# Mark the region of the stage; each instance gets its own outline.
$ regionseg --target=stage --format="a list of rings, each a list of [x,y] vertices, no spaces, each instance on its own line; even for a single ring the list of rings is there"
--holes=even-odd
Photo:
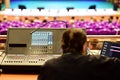
[[[35,9],[39,7],[42,7],[46,9],[66,9],[68,7],[74,7],[76,9],[87,9],[90,7],[88,6],[95,5],[96,5],[96,8],[108,9],[112,8],[113,10],[113,4],[112,3],[101,0],[100,1],[98,0],[87,1],[85,0],[72,0],[74,1],[70,0],[11,0],[10,4],[10,8],[15,9],[19,8],[18,7],[18,5],[25,5],[27,9]]]

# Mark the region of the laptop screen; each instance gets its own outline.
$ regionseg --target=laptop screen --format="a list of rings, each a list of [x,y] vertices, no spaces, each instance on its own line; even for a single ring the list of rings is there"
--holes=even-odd
[[[115,57],[120,58],[120,43],[107,41],[104,41],[102,48],[101,53],[102,56]]]

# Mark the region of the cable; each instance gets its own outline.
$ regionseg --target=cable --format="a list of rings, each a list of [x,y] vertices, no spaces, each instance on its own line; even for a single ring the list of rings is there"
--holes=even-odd
[[[1,57],[2,55],[5,51],[4,49],[0,55]]]
[[[66,28],[68,28],[68,26],[67,22],[60,20],[52,20],[54,21],[50,21],[46,22],[38,28],[37,28],[29,33],[31,34],[41,29],[41,27],[43,27],[52,22],[62,22],[66,24]]]

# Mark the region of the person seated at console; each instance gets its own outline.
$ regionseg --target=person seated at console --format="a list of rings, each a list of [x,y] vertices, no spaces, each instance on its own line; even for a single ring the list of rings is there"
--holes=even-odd
[[[98,48],[98,46],[99,40],[95,38],[94,39],[90,39],[88,43],[88,48],[91,50],[97,50]]]
[[[86,52],[86,43],[87,41],[86,34],[82,29],[78,28],[69,28],[63,33],[62,40],[62,48],[63,52],[62,56],[46,61],[46,63],[42,66],[40,70],[40,74],[38,76],[37,80],[120,80],[119,75],[120,77],[119,71],[120,73],[120,60],[115,58],[111,58],[103,56],[99,56],[87,55]]]

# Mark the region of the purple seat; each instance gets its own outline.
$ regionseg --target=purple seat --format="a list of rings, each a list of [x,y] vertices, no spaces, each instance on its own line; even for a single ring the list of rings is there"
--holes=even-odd
[[[116,35],[120,35],[120,29],[118,28],[119,29],[114,29],[114,30],[116,33]]]
[[[108,24],[107,26],[106,24],[106,28],[108,28],[112,30],[118,28],[118,27],[112,24]]]
[[[102,29],[98,30],[98,34],[101,35],[111,35],[111,30],[107,28]]]
[[[110,34],[113,35],[117,35],[118,34],[118,30],[116,29],[112,29],[114,30],[111,30]]]
[[[0,35],[7,35],[7,30],[6,29],[2,29],[1,31],[0,29]]]
[[[97,35],[98,34],[96,29],[86,29],[87,35]]]
[[[118,35],[120,35],[120,31],[118,31]]]
[[[94,27],[96,30],[99,30],[104,28],[104,26],[98,26],[98,25]]]
[[[6,39],[0,39],[0,43],[6,43]]]

